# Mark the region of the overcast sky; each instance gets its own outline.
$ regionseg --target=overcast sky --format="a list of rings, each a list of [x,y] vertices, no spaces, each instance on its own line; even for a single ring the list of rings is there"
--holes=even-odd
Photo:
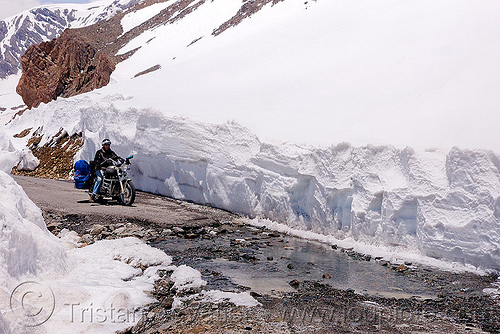
[[[91,2],[97,0],[0,0],[0,20],[4,19],[8,17],[30,8],[49,3],[86,3]]]

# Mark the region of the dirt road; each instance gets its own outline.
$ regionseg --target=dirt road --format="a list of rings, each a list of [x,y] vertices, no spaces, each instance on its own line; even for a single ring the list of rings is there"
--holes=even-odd
[[[33,202],[44,211],[54,213],[62,216],[73,215],[96,216],[101,217],[116,216],[135,221],[146,221],[161,226],[190,225],[203,226],[212,224],[214,219],[230,219],[230,214],[220,210],[213,210],[209,208],[146,193],[138,192],[135,203],[129,207],[121,205],[111,200],[100,203],[93,203],[89,201],[89,197],[86,190],[76,189],[73,182],[66,180],[57,180],[18,176],[12,176],[20,184]]]

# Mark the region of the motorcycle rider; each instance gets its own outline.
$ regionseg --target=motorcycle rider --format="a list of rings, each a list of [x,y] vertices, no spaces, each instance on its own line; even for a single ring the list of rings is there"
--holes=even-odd
[[[103,175],[102,174],[102,170],[104,170],[109,166],[113,164],[111,160],[116,160],[121,158],[110,148],[111,141],[107,138],[102,141],[102,148],[96,152],[94,160],[94,164],[96,171],[95,171],[97,178],[94,186],[93,191],[90,197],[90,201],[92,202],[96,200],[98,194],[102,184]]]

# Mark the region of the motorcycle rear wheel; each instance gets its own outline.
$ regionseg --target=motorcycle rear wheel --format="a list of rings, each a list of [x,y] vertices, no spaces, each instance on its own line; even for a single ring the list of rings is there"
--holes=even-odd
[[[128,206],[132,205],[135,200],[136,192],[134,184],[130,181],[127,181],[124,186],[124,190],[123,194],[119,196],[119,201],[123,204],[127,206]]]

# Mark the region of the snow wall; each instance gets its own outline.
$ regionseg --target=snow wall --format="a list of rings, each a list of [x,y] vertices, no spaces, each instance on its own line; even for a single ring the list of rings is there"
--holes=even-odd
[[[353,147],[345,142],[328,148],[303,147],[289,144],[277,145],[262,142],[247,129],[233,122],[217,125],[196,122],[183,118],[166,116],[150,109],[136,109],[128,107],[125,98],[120,95],[95,100],[85,95],[55,102],[26,112],[9,125],[9,132],[15,133],[30,127],[40,127],[43,133],[53,135],[63,128],[70,133],[82,133],[86,140],[79,157],[90,161],[103,138],[111,138],[113,150],[122,156],[133,154],[132,176],[137,189],[217,207],[255,217],[261,217],[284,223],[294,228],[332,236],[339,240],[351,239],[358,243],[391,249],[474,266],[479,269],[500,271],[500,224],[500,160],[494,152],[453,148],[450,152],[432,151],[415,151],[410,148],[399,149],[391,146]]]
[[[16,162],[15,158],[20,156],[5,133],[0,128],[0,286],[11,290],[16,283],[24,279],[35,277],[47,272],[62,273],[66,270],[66,251],[60,244],[57,238],[47,230],[41,211],[28,197],[23,190],[5,171],[9,171]],[[0,315],[0,332],[2,333],[2,319]]]

